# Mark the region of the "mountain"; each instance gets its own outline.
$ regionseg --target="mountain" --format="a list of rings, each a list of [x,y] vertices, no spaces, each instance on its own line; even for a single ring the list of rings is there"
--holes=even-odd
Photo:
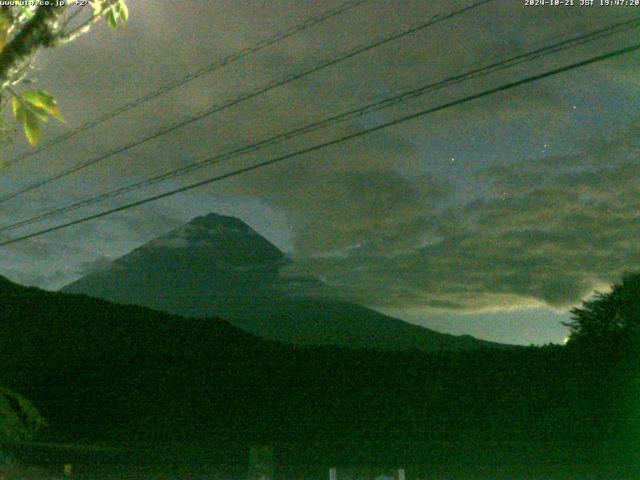
[[[268,339],[303,345],[328,345],[389,350],[419,349],[432,351],[468,349],[497,345],[467,336],[446,335],[393,318],[354,303],[301,297],[293,293],[300,290],[301,285],[315,280],[287,280],[279,274],[281,268],[291,262],[280,250],[239,219],[213,214],[194,219],[176,230],[149,242],[111,263],[108,268],[92,273],[65,287],[64,292],[81,293],[118,303],[142,305],[169,313],[192,317],[220,316],[246,331]]]

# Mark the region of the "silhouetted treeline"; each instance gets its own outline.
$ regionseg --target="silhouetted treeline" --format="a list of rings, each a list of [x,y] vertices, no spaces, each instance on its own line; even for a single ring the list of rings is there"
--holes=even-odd
[[[417,458],[427,445],[465,445],[470,456],[487,444],[486,456],[495,455],[498,444],[507,456],[533,445],[537,458],[561,461],[638,463],[640,403],[638,380],[638,357],[632,347],[594,350],[577,341],[570,347],[551,346],[433,354],[415,352],[387,353],[329,348],[300,348],[264,341],[240,331],[221,320],[189,320],[138,307],[118,306],[83,296],[52,293],[1,283],[0,344],[3,354],[0,382],[15,389],[34,402],[50,425],[43,438],[77,441],[138,442],[173,441],[248,444],[281,444],[289,462],[302,461],[305,455],[330,458],[365,456],[397,458],[408,455]]]

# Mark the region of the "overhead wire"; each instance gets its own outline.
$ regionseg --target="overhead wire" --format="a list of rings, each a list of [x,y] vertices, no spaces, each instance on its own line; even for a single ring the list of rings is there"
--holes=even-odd
[[[200,158],[182,167],[169,170],[140,181],[117,188],[65,206],[42,213],[30,218],[0,227],[0,232],[16,229],[121,195],[145,188],[154,184],[230,160],[249,153],[253,153],[267,147],[314,131],[393,106],[401,102],[418,97],[427,93],[480,77],[571,48],[587,44],[640,26],[640,17],[627,21],[621,22],[559,42],[516,55],[498,62],[438,81],[427,84],[383,99],[358,108],[349,110],[286,132],[281,133],[258,142],[211,157]]]
[[[348,0],[337,7],[312,16],[301,22],[271,36],[251,46],[242,49],[186,75],[165,84],[96,118],[82,124],[71,130],[53,138],[39,147],[25,152],[6,162],[1,170],[5,170],[21,161],[34,156],[56,145],[72,138],[90,129],[100,125],[118,116],[207,74],[212,73],[266,48],[357,7],[371,0]]]
[[[229,178],[253,171],[348,141],[412,120],[475,100],[502,92],[572,70],[634,52],[640,50],[640,43],[602,54],[577,62],[533,75],[451,101],[397,118],[368,128],[286,154],[229,172],[211,177],[203,180],[113,208],[61,224],[15,238],[0,242],[0,246],[5,246],[17,243],[46,234],[139,206],[220,181]]]
[[[358,46],[333,58],[323,61],[312,67],[288,76],[283,79],[271,82],[264,86],[252,91],[244,93],[228,101],[215,105],[204,111],[180,121],[126,145],[118,147],[96,157],[70,167],[49,177],[32,183],[13,192],[0,197],[0,203],[4,203],[24,194],[40,188],[114,156],[134,148],[236,105],[240,103],[259,96],[286,84],[295,81],[359,55],[437,24],[441,22],[463,14],[495,0],[481,0],[472,4],[443,15],[439,13],[426,21],[362,46]]]

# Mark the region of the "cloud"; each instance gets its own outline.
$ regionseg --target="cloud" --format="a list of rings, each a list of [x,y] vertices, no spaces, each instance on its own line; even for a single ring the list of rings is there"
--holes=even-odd
[[[116,257],[196,216],[221,209],[261,224],[267,237],[287,227],[300,270],[328,280],[321,294],[340,295],[371,304],[476,310],[542,302],[557,306],[570,305],[599,281],[609,281],[637,259],[638,160],[624,138],[588,142],[618,127],[626,97],[635,98],[639,88],[624,65],[601,65],[462,106],[194,192],[4,250],[2,269],[21,273],[47,287],[69,281],[103,256]],[[213,155],[381,98],[386,95],[452,76],[519,52],[566,38],[567,32],[583,32],[625,17],[625,9],[525,8],[520,2],[497,2],[293,83],[94,166],[12,204],[2,214],[6,223],[190,162],[203,155]],[[38,63],[39,84],[56,95],[69,124],[47,126],[46,136],[53,136],[266,37],[338,2],[217,2],[185,1],[177,9],[173,2],[132,0],[130,25],[115,33],[102,25],[66,48],[44,52]],[[253,89],[416,22],[468,3],[445,0],[369,4],[202,78],[21,164],[1,181],[4,192],[127,143]],[[624,40],[624,36],[446,90],[441,90],[411,102],[273,147],[240,161],[204,170],[161,187],[176,187],[254,161],[268,159],[580,58]],[[538,155],[543,144],[561,145],[552,154]],[[613,103],[611,83],[626,87]],[[13,150],[25,148],[21,140]]]
[[[428,239],[429,233],[416,228],[415,224],[423,223],[424,217],[437,208],[438,203],[452,193],[450,186],[427,175],[415,177],[403,175],[393,170],[361,170],[341,171],[336,169],[314,168],[310,171],[307,165],[293,164],[286,170],[286,177],[271,174],[253,178],[250,183],[245,182],[243,187],[249,192],[258,190],[267,202],[285,211],[296,228],[297,234],[294,238],[294,246],[298,255],[323,255],[348,248],[354,252],[376,252],[399,251],[417,246]]]
[[[112,259],[106,256],[101,256],[91,261],[80,263],[79,273],[82,277],[93,273],[98,272],[109,270],[112,266]]]
[[[389,219],[394,217],[390,210],[372,211],[366,224],[379,226],[378,235],[417,239],[422,236],[433,240],[427,244],[402,251],[395,250],[393,242],[382,242],[386,249],[364,253],[359,248],[331,258],[300,258],[298,264],[291,267],[291,274],[305,272],[323,276],[328,284],[317,294],[356,298],[361,302],[380,307],[421,307],[473,311],[545,304],[553,307],[564,308],[574,305],[595,287],[614,281],[625,271],[639,267],[640,249],[640,211],[637,206],[640,198],[640,165],[637,161],[637,150],[622,137],[615,148],[610,143],[590,145],[589,150],[566,158],[523,160],[511,163],[508,168],[488,168],[480,173],[484,178],[493,180],[494,194],[460,205],[428,211],[416,203],[405,206],[405,212],[414,212],[415,221],[402,223],[400,228]]]

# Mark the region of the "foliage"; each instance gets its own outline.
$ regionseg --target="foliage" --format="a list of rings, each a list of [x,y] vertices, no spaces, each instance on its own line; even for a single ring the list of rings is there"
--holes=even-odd
[[[7,442],[14,442],[27,440],[31,438],[34,433],[46,424],[46,423],[32,404],[21,396],[5,388],[0,388],[0,441]]]
[[[105,19],[111,28],[117,29],[119,23],[122,25],[126,24],[129,15],[128,8],[124,0],[118,0],[105,14]],[[99,2],[94,2],[94,8],[97,14],[99,14],[102,7]]]
[[[609,347],[619,350],[625,347],[639,348],[640,344],[640,273],[626,275],[621,284],[613,285],[609,293],[596,292],[593,299],[583,302],[582,307],[572,309],[572,320],[564,324],[570,328],[569,344],[597,346],[605,348]]]
[[[25,135],[29,143],[33,146],[37,144],[41,137],[42,133],[40,121],[47,122],[50,115],[62,121],[64,121],[54,97],[50,94],[44,91],[36,90],[30,90],[15,95],[12,101],[12,107],[13,113],[17,121],[23,125]]]
[[[81,35],[87,32],[98,19],[104,18],[108,25],[114,28],[125,25],[129,17],[129,13],[125,0],[88,0],[84,2],[74,2],[79,5],[74,8],[70,6],[71,2],[56,6],[32,5],[0,6],[0,89],[4,95],[9,94],[14,117],[22,126],[28,142],[33,146],[38,143],[42,135],[41,123],[52,117],[63,120],[55,99],[50,93],[40,90],[31,90],[16,92],[13,88],[24,82],[30,81],[29,75],[33,58],[41,48],[58,46],[73,41]],[[9,103],[3,100],[0,104],[0,109],[4,109]],[[91,9],[83,8],[84,4],[91,4]]]

